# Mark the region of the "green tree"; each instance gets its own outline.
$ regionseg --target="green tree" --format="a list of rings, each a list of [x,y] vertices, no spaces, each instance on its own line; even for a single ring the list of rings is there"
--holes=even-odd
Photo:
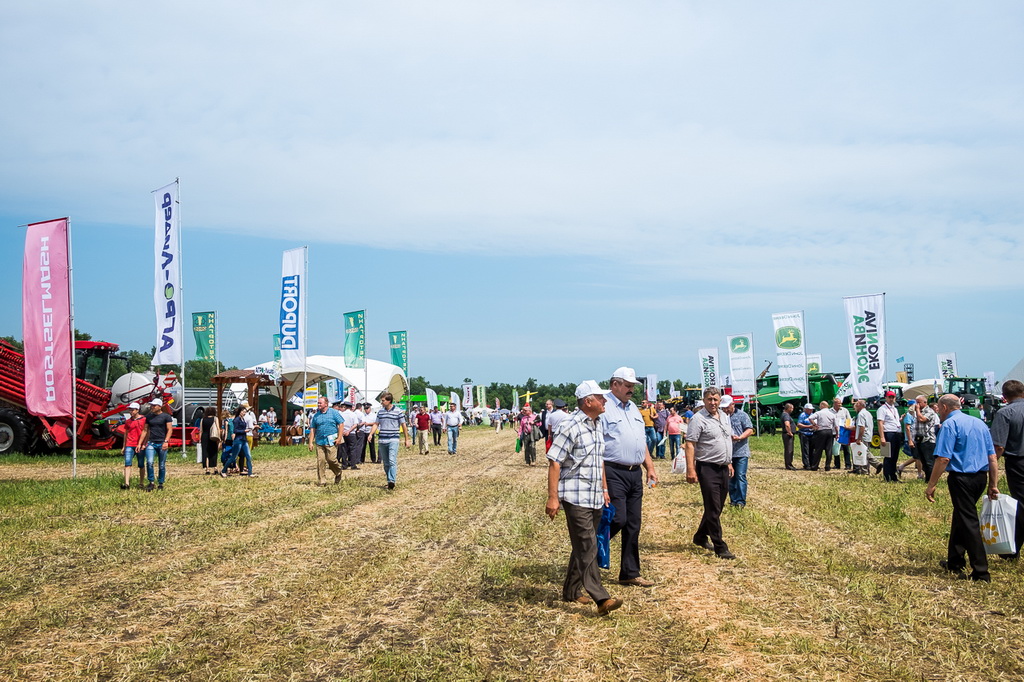
[[[0,338],[0,339],[10,345],[16,350],[22,353],[24,349],[23,342],[19,340],[12,336],[4,336]]]

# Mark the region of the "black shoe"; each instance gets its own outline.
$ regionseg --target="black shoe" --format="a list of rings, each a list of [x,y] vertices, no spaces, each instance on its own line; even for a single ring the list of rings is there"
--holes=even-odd
[[[164,488],[163,484],[161,484],[157,486],[157,490],[160,491],[162,491]]]
[[[714,551],[714,546],[707,537],[702,541],[698,541],[695,537],[693,540],[693,544],[699,547],[710,551]]]
[[[982,576],[978,576],[977,574],[971,574],[970,579],[971,581],[980,582],[985,582],[990,583],[991,579],[990,575],[986,574]]]
[[[342,479],[342,475],[340,473],[335,475],[334,483],[336,485],[340,483]]]
[[[389,490],[393,490],[395,487],[395,482],[388,482],[387,487]]]
[[[786,470],[796,470],[796,468],[797,467],[789,465],[791,466],[785,466]]]
[[[127,484],[122,483],[120,487],[121,490],[127,490],[131,487]]]
[[[952,574],[955,579],[960,580],[966,580],[968,576],[964,573],[962,568],[955,569],[949,567],[947,560],[942,560],[938,563],[942,569]]]
[[[715,552],[718,559],[732,560],[736,558],[728,549],[721,552]]]
[[[1004,560],[1015,561],[1019,560],[1019,553],[1014,553],[1012,554],[1000,554],[999,557]]]
[[[149,483],[147,487],[146,488],[147,492],[150,492],[154,490],[155,489],[155,485],[153,483]]]
[[[353,470],[358,470],[359,468],[358,466],[354,465],[353,465],[349,468]]]

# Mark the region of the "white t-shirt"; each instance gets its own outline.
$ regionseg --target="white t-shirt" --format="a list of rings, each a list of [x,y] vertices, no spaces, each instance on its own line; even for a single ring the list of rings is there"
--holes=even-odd
[[[903,430],[900,416],[896,407],[885,403],[877,409],[877,420],[883,423],[883,432],[893,432],[902,433]]]
[[[857,433],[860,433],[862,442],[870,442],[873,435],[873,421],[870,413],[866,408],[857,413],[856,424]],[[856,433],[854,437],[856,438]]]

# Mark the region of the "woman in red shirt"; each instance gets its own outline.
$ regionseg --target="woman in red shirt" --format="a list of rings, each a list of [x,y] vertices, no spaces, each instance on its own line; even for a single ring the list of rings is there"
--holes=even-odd
[[[134,402],[129,405],[130,412],[124,426],[124,437],[122,451],[124,458],[124,481],[121,486],[122,491],[130,488],[130,483],[133,459],[137,457],[138,461],[140,480],[140,488],[146,487],[144,449],[140,451],[138,447],[141,434],[146,422],[144,417],[139,413],[140,403]]]

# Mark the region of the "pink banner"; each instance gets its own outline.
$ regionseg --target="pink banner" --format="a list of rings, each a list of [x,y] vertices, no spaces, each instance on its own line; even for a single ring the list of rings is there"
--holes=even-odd
[[[23,327],[25,358],[25,383],[26,405],[29,412],[35,415],[51,417],[72,415],[72,392],[74,388],[74,377],[71,369],[72,355],[70,320],[70,299],[68,257],[68,223],[67,218],[29,225],[27,230],[23,271]]]

